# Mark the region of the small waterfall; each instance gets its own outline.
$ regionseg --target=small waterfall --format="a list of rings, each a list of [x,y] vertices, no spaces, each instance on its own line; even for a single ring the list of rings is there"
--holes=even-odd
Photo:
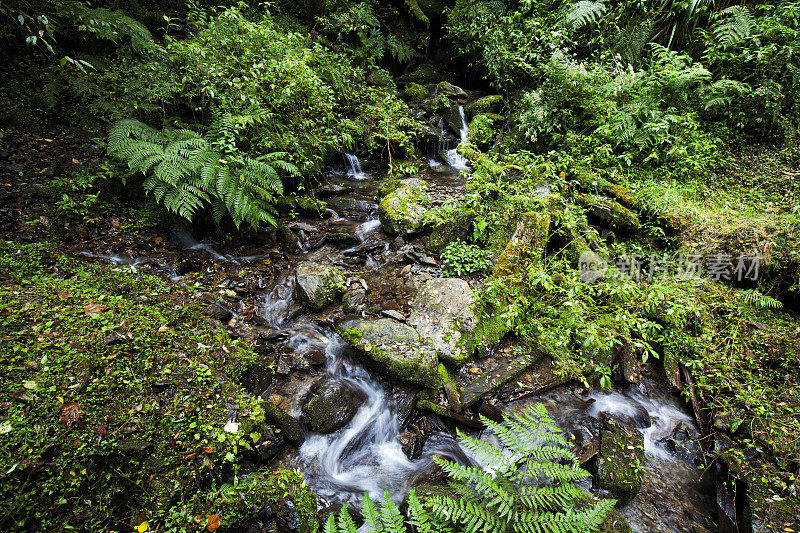
[[[468,125],[466,121],[464,108],[463,105],[459,105],[459,112],[462,124],[459,132],[460,136],[460,143],[454,148],[446,150],[444,156],[447,163],[452,167],[458,170],[465,170],[469,169],[469,160],[458,153],[458,147],[460,144],[468,142]],[[440,128],[444,131],[442,123],[440,121]]]
[[[359,159],[356,155],[348,153],[344,154],[348,178],[355,180],[363,180],[368,179],[368,176],[362,171]]]
[[[371,219],[357,226],[354,232],[356,236],[361,242],[365,241],[366,237],[380,229],[381,225],[380,221],[377,219]]]

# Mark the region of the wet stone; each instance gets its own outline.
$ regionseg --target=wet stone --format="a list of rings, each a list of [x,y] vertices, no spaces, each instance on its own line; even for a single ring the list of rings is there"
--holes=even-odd
[[[352,289],[345,292],[342,298],[342,310],[347,314],[352,314],[361,310],[366,302],[366,292],[362,287],[357,289]]]
[[[306,262],[298,266],[295,275],[295,290],[299,299],[314,309],[321,309],[334,301],[343,292],[345,281],[344,277],[340,271],[332,266],[319,263]]]
[[[207,316],[213,319],[221,322],[225,322],[229,321],[233,317],[232,312],[223,306],[217,303],[211,303],[204,308],[203,313]]]
[[[353,417],[366,399],[364,392],[346,381],[334,378],[324,378],[312,386],[303,401],[302,414],[302,420],[309,429],[321,433],[331,433],[345,426]]]
[[[609,490],[618,500],[618,505],[624,506],[630,502],[642,486],[645,470],[645,456],[643,435],[635,429],[623,426],[612,421],[607,425],[609,429],[602,431],[601,436],[600,450],[597,462],[597,474],[595,479],[599,488]]]

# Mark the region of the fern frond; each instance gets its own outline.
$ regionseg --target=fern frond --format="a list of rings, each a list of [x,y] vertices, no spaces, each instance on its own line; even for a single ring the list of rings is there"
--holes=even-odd
[[[589,25],[600,19],[606,13],[606,7],[603,2],[590,0],[577,0],[579,1],[567,5],[561,13],[559,17],[559,22],[565,27],[577,30]]]
[[[755,21],[747,8],[740,5],[735,5],[722,10],[717,14],[715,23],[711,31],[717,42],[723,46],[730,46],[738,43],[750,36],[755,26]]]

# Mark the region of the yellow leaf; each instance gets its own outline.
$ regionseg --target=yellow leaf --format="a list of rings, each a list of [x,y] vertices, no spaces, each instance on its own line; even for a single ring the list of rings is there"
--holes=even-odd
[[[63,397],[59,396],[58,395],[57,399],[62,405],[64,402],[64,401]]]
[[[23,381],[22,384],[25,389],[27,389],[31,390],[36,389],[37,385],[35,381]]]
[[[158,330],[158,333],[164,333],[168,331],[169,331],[169,327],[165,326],[161,326]]]
[[[74,158],[72,158],[72,163],[75,164],[80,164],[82,163],[78,160]]]
[[[148,530],[150,524],[146,521],[144,521],[134,528],[134,529],[140,533],[143,533]]]
[[[161,237],[157,237],[155,240],[155,244],[161,244],[163,242],[163,238]]]

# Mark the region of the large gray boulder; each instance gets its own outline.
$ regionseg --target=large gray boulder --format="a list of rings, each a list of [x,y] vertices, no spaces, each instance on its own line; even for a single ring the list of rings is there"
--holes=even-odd
[[[475,327],[476,319],[471,307],[473,302],[473,292],[466,280],[455,278],[439,278],[428,281],[419,292],[412,304],[412,311],[407,323],[414,327],[421,336],[431,342],[440,358],[455,364],[461,364],[470,355],[465,348],[459,345],[463,334],[470,331]]]
[[[427,185],[424,181],[417,178],[410,178],[401,181],[396,189],[382,199],[378,209],[379,219],[383,228],[387,233],[401,235],[410,235],[420,232],[424,225],[424,216],[427,211]]]
[[[344,291],[345,279],[342,273],[333,266],[313,262],[307,262],[298,266],[295,275],[295,292],[298,299],[314,309],[321,309],[334,301]]]
[[[438,388],[440,384],[438,373],[438,359],[434,347],[422,338],[414,328],[389,318],[375,319],[366,319],[351,317],[339,321],[336,325],[337,331],[349,345],[353,347],[357,355],[363,362],[377,371],[407,382],[433,389]]]

